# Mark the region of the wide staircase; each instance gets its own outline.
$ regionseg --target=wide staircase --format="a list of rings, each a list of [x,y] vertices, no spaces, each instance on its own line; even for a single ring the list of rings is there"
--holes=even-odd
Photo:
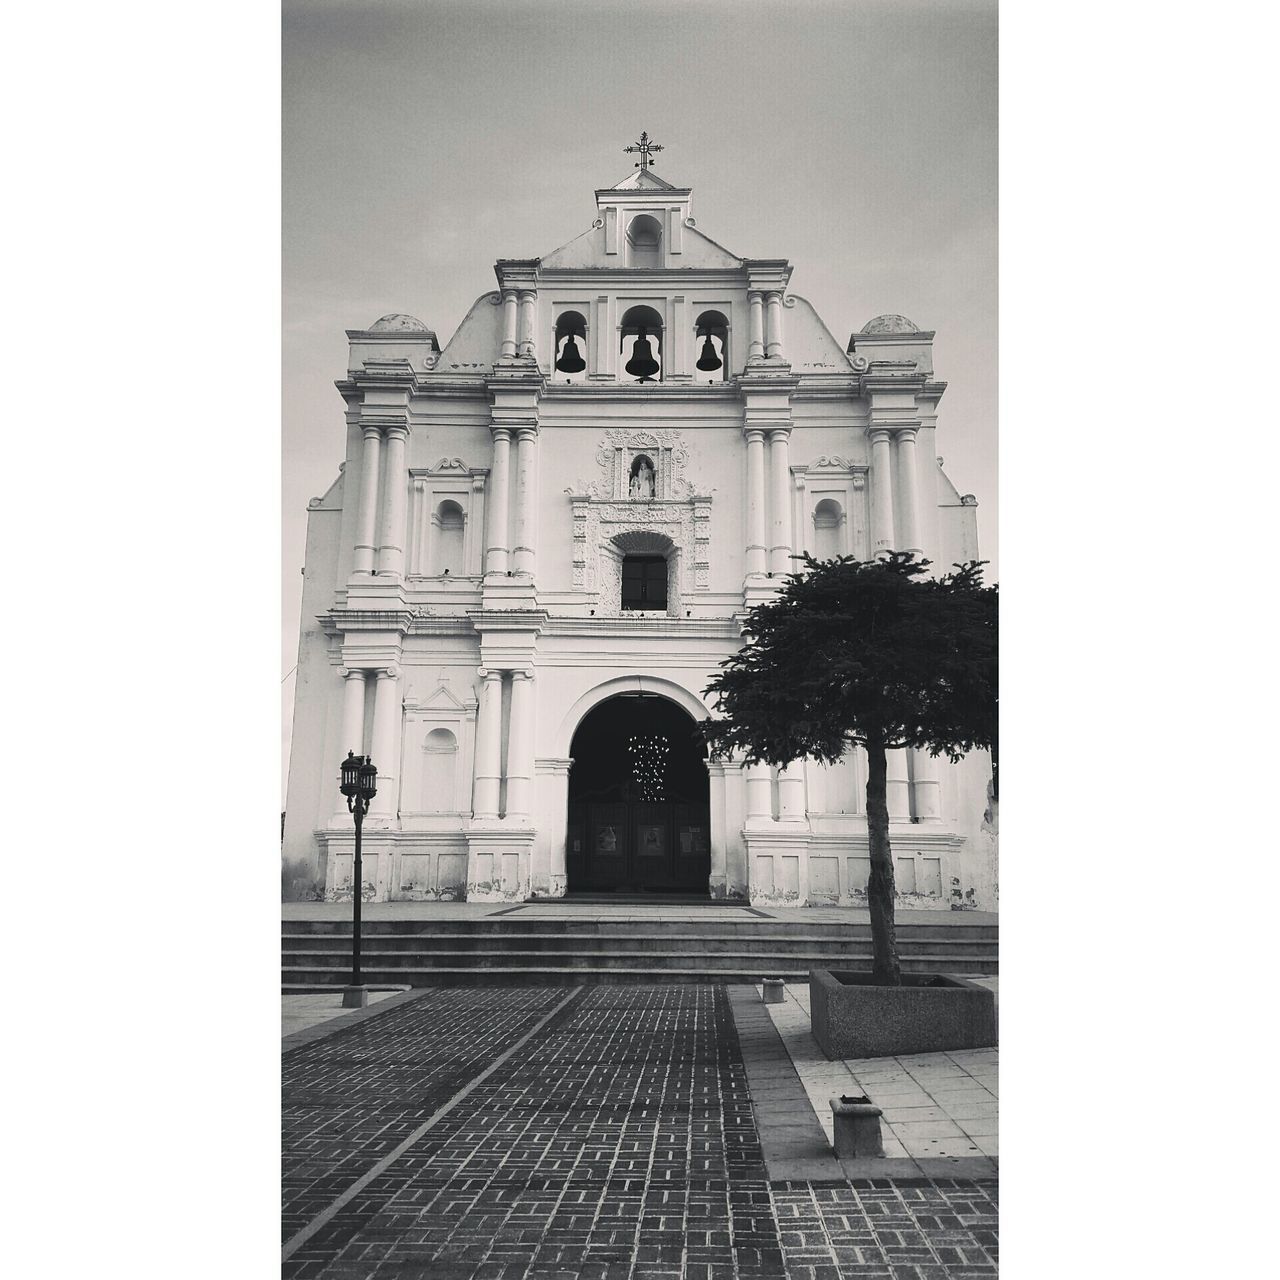
[[[755,913],[685,912],[676,918],[612,919],[586,912],[579,918],[539,918],[517,911],[473,918],[364,920],[362,927],[362,977],[366,984],[400,986],[662,982],[756,982],[766,975],[802,982],[813,968],[870,972],[872,955],[870,923],[816,921],[764,918]],[[998,926],[949,915],[939,924],[922,912],[897,924],[898,951],[903,972],[996,975]],[[346,984],[350,975],[352,932],[349,920],[297,919],[282,922],[282,983],[285,991]]]

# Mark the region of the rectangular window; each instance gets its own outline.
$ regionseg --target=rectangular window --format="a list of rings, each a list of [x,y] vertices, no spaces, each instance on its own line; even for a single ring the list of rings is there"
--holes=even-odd
[[[625,556],[622,567],[622,610],[652,610],[665,611],[667,607],[667,563],[663,556]]]

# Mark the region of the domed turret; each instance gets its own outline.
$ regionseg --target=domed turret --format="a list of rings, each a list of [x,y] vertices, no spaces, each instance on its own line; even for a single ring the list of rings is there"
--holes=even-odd
[[[370,326],[369,332],[387,332],[391,331],[406,332],[430,332],[428,326],[415,317],[401,313],[390,313],[381,317]]]
[[[861,334],[908,334],[922,332],[915,324],[904,315],[890,313],[877,316],[862,327]]]

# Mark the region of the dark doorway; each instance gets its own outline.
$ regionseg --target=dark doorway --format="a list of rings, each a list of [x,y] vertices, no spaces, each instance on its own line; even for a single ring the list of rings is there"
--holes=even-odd
[[[601,703],[584,717],[574,735],[570,753],[575,763],[570,774],[566,860],[568,892],[709,893],[709,783],[703,745],[694,719],[669,700],[655,695],[623,694]]]
[[[667,578],[668,568],[666,558],[660,555],[628,555],[624,556],[622,568],[622,610],[638,610],[665,611],[667,607]]]

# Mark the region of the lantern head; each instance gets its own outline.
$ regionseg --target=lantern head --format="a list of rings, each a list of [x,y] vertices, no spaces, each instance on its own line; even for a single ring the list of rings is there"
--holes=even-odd
[[[349,798],[355,797],[358,793],[361,768],[366,758],[362,756],[355,756],[353,751],[349,751],[346,759],[341,764],[341,794]]]

